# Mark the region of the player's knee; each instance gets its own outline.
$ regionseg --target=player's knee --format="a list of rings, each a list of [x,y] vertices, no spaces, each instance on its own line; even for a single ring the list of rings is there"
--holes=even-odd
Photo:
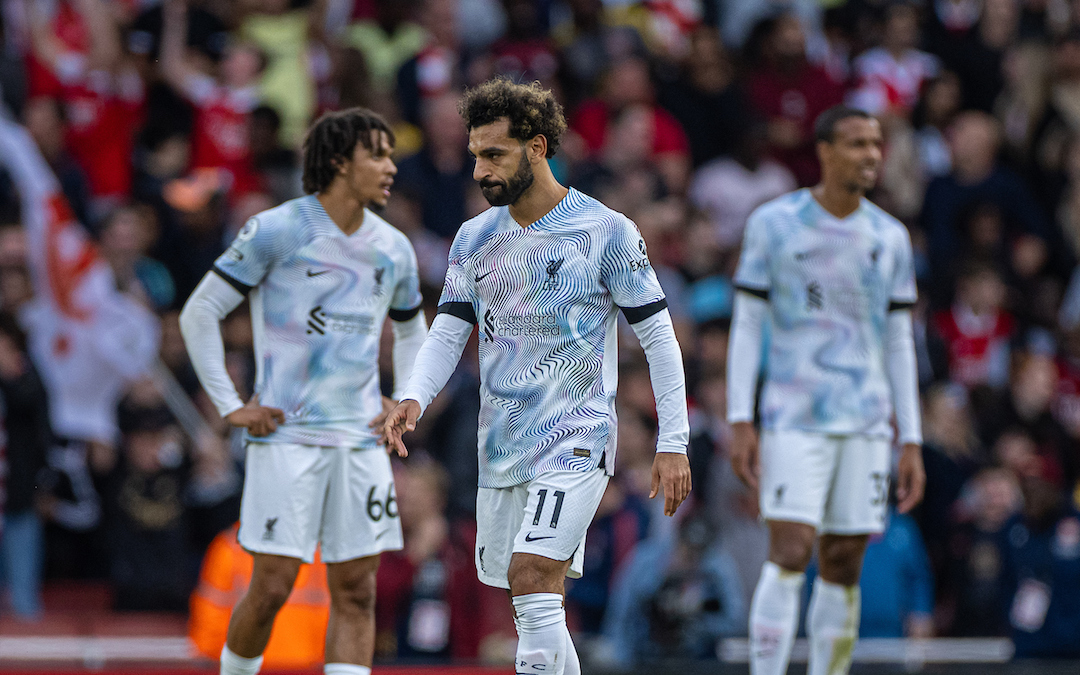
[[[352,613],[369,613],[374,611],[376,594],[376,572],[366,570],[338,580],[330,589],[332,603],[336,611]]]
[[[864,538],[842,538],[830,540],[823,538],[819,550],[820,575],[832,583],[848,586],[853,586],[859,582],[863,556],[866,544]]]
[[[538,556],[520,556],[516,554],[512,558],[507,575],[511,593],[515,595],[548,592],[562,593],[562,585],[566,572],[565,568],[568,563],[544,559]]]
[[[269,578],[263,579],[257,584],[253,582],[247,593],[246,600],[257,615],[264,620],[273,618],[287,601],[292,590],[292,579],[284,576],[276,576]]]
[[[784,569],[792,571],[804,571],[807,567],[813,554],[813,539],[794,535],[773,538],[770,544],[770,550],[769,559]]]

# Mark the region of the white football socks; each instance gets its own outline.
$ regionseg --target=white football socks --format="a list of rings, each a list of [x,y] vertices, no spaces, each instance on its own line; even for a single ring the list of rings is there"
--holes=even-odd
[[[541,673],[548,675],[564,675],[568,643],[563,596],[555,593],[532,593],[511,598],[516,612],[515,623],[519,636],[516,658],[516,673],[530,675]]]
[[[798,625],[800,596],[805,577],[804,573],[786,570],[768,560],[763,566],[761,576],[753,596],[750,615],[750,670],[753,675],[785,675]]]
[[[819,577],[814,581],[807,619],[807,630],[810,647],[808,675],[846,675],[850,668],[853,650],[858,634],[861,611],[861,599],[859,586],[844,586],[824,581]]]
[[[242,657],[232,652],[226,644],[223,649],[220,658],[220,675],[258,675],[264,658],[261,655],[253,658],[248,658]]]
[[[354,664],[342,663],[328,663],[324,665],[324,675],[371,675],[371,668],[364,666]]]

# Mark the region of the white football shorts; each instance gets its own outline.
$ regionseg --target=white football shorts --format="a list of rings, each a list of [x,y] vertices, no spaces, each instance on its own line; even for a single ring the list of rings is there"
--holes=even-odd
[[[321,545],[321,559],[328,563],[342,562],[402,548],[403,541],[390,460],[384,448],[376,446],[356,448],[249,442],[246,451],[246,474],[242,499],[239,536],[241,546],[251,552],[285,556],[313,562],[317,545]]]
[[[760,459],[761,477],[760,508],[764,520],[789,521],[813,525],[819,532],[841,535],[879,533],[884,531],[888,501],[892,444],[889,438],[852,435],[833,435],[799,431],[763,431],[761,435]]]
[[[559,561],[572,560],[567,577],[578,578],[582,575],[586,534],[610,479],[603,468],[585,472],[557,471],[544,473],[530,482],[506,488],[479,488],[477,498],[477,539],[475,559],[479,579],[487,585],[509,589],[508,572],[512,554],[516,552],[533,554]]]

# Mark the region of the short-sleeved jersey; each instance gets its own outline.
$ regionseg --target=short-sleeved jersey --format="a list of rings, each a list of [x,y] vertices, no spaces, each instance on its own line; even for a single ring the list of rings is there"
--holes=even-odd
[[[572,188],[553,210],[527,228],[517,224],[506,207],[491,208],[463,225],[452,244],[447,275],[439,310],[478,324],[481,382],[478,445],[480,461],[479,486],[493,488],[516,486],[549,471],[584,471],[603,466],[610,472],[614,468],[616,437],[615,397],[617,384],[617,314],[619,307],[633,324],[666,308],[665,297],[647,256],[644,240],[631,220]]]
[[[386,316],[402,321],[414,316],[421,306],[416,257],[408,238],[372,212],[366,211],[362,228],[347,237],[331,220],[316,197],[306,195],[259,214],[247,222],[231,246],[215,263],[214,271],[240,291],[250,293],[256,367],[256,389],[262,405],[283,409],[287,421],[274,433],[251,441],[358,447],[375,444],[376,436],[367,424],[382,411],[378,363],[379,342]]]
[[[842,220],[830,215],[806,188],[765,203],[750,216],[735,281],[738,289],[769,300],[771,333],[764,390],[759,409],[763,428],[771,430],[803,430],[823,433],[891,436],[892,395],[886,368],[885,349],[887,315],[890,310],[910,306],[917,300],[910,240],[904,225],[864,198],[856,211]]]

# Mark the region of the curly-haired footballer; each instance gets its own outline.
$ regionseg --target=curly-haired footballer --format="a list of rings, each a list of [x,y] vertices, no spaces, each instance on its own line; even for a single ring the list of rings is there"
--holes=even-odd
[[[388,444],[405,453],[401,438],[449,379],[475,325],[479,328],[481,395],[476,565],[482,582],[511,591],[518,632],[517,673],[581,673],[563,610],[564,579],[581,575],[586,533],[614,468],[616,444],[617,316],[620,309],[640,339],[647,356],[659,415],[659,437],[653,469],[653,497],[663,488],[665,513],[671,516],[690,491],[690,471],[686,453],[689,431],[682,360],[663,292],[647,256],[645,243],[632,221],[582,193],[558,184],[548,164],[566,127],[560,104],[537,84],[525,85],[498,78],[467,92],[459,107],[469,132],[469,150],[476,159],[474,175],[492,208],[463,224],[452,245],[440,308],[399,404],[386,420]]]
[[[380,335],[387,316],[394,321],[394,385],[400,390],[426,333],[415,253],[407,238],[367,207],[386,205],[396,168],[391,158],[395,137],[386,122],[372,111],[358,108],[323,115],[311,128],[304,143],[303,187],[308,194],[251,218],[190,297],[181,315],[181,329],[197,375],[222,416],[233,426],[246,428],[246,471],[238,541],[256,558],[250,587],[233,611],[221,660],[221,675],[253,675],[259,670],[276,614],[290,594],[302,561],[312,562],[318,544],[327,569],[331,608],[326,640],[327,675],[369,675],[373,656],[375,575],[380,552],[402,548],[390,460],[368,423],[379,426],[391,402],[380,395],[378,359]],[[250,299],[257,373],[254,396],[244,405],[227,373],[219,322],[246,298]]]

